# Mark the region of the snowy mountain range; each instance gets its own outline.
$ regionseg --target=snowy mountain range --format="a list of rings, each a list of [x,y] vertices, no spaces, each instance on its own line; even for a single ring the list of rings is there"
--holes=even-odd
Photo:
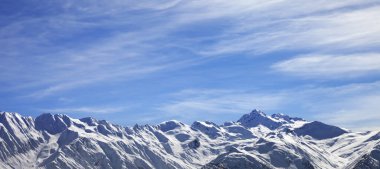
[[[30,117],[24,117],[16,113],[0,112],[0,169],[43,168],[54,169],[69,168],[76,169],[80,168],[91,169],[95,168],[104,169],[148,169],[152,168],[163,169],[179,168],[190,169],[196,168],[209,169],[218,169],[222,168],[239,169],[259,168],[266,169],[278,168],[323,169],[380,169],[380,131],[354,132],[334,126],[315,121],[311,122],[281,114],[267,115],[261,111],[254,110],[250,113],[244,115],[235,122],[227,122],[222,125],[218,125],[207,121],[197,121],[190,125],[173,120],[156,125],[136,125],[132,127],[124,127],[101,120],[90,118],[76,119],[60,114],[42,114],[34,119]]]

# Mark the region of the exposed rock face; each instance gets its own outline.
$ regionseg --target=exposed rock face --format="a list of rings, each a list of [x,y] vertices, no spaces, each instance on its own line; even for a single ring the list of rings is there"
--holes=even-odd
[[[71,126],[71,122],[70,118],[65,115],[62,115],[42,114],[35,119],[36,129],[39,130],[44,130],[53,135],[61,132],[65,130],[69,127]]]
[[[238,169],[242,168],[247,169],[271,169],[271,167],[270,167],[262,162],[261,162],[254,157],[246,154],[237,152],[232,152],[234,153],[226,153],[219,156],[215,159],[213,160],[209,163],[202,167],[202,169]]]
[[[195,149],[199,148],[201,145],[200,141],[198,139],[194,139],[193,141],[188,144],[190,148]]]
[[[294,131],[296,134],[301,136],[308,135],[316,139],[322,140],[320,139],[326,139],[336,137],[341,135],[345,133],[347,133],[347,131],[338,127],[329,125],[317,121],[313,121],[315,122],[307,123],[301,127],[294,130]]]
[[[164,132],[166,132],[174,129],[183,127],[184,125],[183,123],[173,120],[172,121],[168,121],[160,124],[158,127]]]
[[[67,145],[68,145],[74,141],[75,139],[79,138],[79,133],[75,131],[70,130],[66,130],[64,131],[63,131],[57,141],[58,145],[61,147]]]
[[[0,112],[0,169],[7,169],[36,168],[57,169],[65,168],[72,169],[80,168],[91,169],[95,168],[110,169],[130,169],[153,168],[161,169],[224,168],[298,168],[302,169],[365,168],[373,169],[379,168],[380,154],[379,146],[380,138],[380,132],[353,133],[334,126],[324,124],[320,122],[311,122],[281,114],[277,114],[269,116],[257,109],[248,114],[243,116],[236,122],[228,122],[223,125],[218,125],[211,122],[197,121],[190,126],[174,120],[165,122],[158,125],[136,125],[132,127],[124,127],[101,120],[90,118],[74,119],[64,115],[43,114],[35,119],[28,117],[23,117],[16,113]]]
[[[10,157],[18,155],[27,153],[36,149],[42,143],[42,138],[39,134],[35,129],[33,119],[27,117],[23,117],[18,114],[14,113],[6,113],[2,112],[4,113],[0,113],[0,160],[6,161]]]
[[[262,125],[269,128],[270,129],[274,129],[278,128],[281,124],[280,122],[276,121],[268,116],[263,112],[258,110],[253,110],[251,113],[244,115],[237,121],[241,123],[241,125],[249,128],[259,126],[257,125]]]
[[[221,136],[222,135],[219,126],[211,122],[205,121],[206,122],[196,121],[191,126],[192,129],[198,131],[199,131],[205,134],[211,138],[214,139]]]
[[[272,118],[280,121],[283,121],[283,123],[293,123],[297,121],[304,121],[304,119],[296,117],[291,117],[287,115],[283,114],[275,114],[271,115]]]
[[[355,162],[350,165],[350,168],[355,169],[380,169],[380,144],[379,144],[373,148],[370,152],[358,158]]]
[[[80,121],[85,123],[90,126],[95,126],[99,123],[98,122],[96,119],[89,117],[84,118],[80,119]]]

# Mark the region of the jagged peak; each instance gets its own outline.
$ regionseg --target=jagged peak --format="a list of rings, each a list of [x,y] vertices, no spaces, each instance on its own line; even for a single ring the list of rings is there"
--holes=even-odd
[[[160,130],[164,132],[179,128],[183,127],[184,125],[183,123],[176,120],[169,120],[171,121],[166,121],[161,123],[157,126]]]
[[[28,116],[25,117],[18,113],[14,112],[2,112],[0,115],[0,123],[3,123],[9,126],[12,125],[18,125],[19,127],[24,126],[21,128],[28,128],[32,126],[33,126],[33,121],[32,117]]]
[[[236,122],[231,121],[228,121],[224,122],[222,126],[230,126],[238,123]]]
[[[80,121],[85,123],[90,126],[96,126],[98,124],[98,120],[95,119],[91,117],[87,117],[79,119]]]
[[[183,124],[183,123],[177,120],[173,120],[175,119],[171,120],[170,120],[162,122],[159,124],[172,123],[179,124]]]
[[[208,121],[196,121],[192,123],[191,128],[199,130],[203,130],[207,128],[207,129],[211,129],[212,128],[218,130],[220,129],[220,126],[212,122]]]
[[[266,127],[270,129],[275,129],[283,125],[284,124],[292,124],[296,122],[297,121],[306,121],[301,118],[293,117],[280,113],[269,115],[265,114],[263,111],[255,109],[253,111],[249,113],[242,116],[237,122],[246,127],[255,127],[259,125],[265,126]]]
[[[149,129],[148,130],[151,128],[155,128],[157,126],[152,126],[148,124],[142,124],[144,125],[136,124],[131,128],[134,128],[132,129],[136,131],[143,130]]]
[[[55,134],[59,133],[63,131],[72,125],[72,119],[66,115],[60,114],[54,114],[54,115],[50,113],[44,113],[35,118],[35,125],[37,130],[45,130],[51,134]]]
[[[291,123],[297,121],[305,121],[304,119],[296,117],[292,117],[288,115],[281,113],[275,113],[277,114],[272,114],[271,116],[272,118],[277,120],[289,122]]]
[[[209,127],[220,127],[218,125],[212,122],[208,121],[197,121],[193,122],[192,126],[195,125],[201,125]]]
[[[276,114],[272,114],[271,117],[284,118],[291,117],[287,115],[282,113],[274,113]]]
[[[244,114],[238,121],[238,122],[244,119],[253,118],[259,117],[266,118],[270,118],[270,116],[266,115],[263,111],[255,109],[253,110],[249,113],[248,114]]]
[[[13,112],[0,112],[0,116],[4,118],[8,117],[9,118],[18,117],[16,118],[21,118],[22,117],[19,113]]]
[[[266,113],[265,114],[262,110],[254,109],[249,113],[252,115],[258,115],[263,116],[267,116]]]
[[[267,114],[263,111],[259,109],[254,109],[250,112],[252,113],[256,113],[264,115],[265,115]]]
[[[251,127],[255,127],[259,125],[262,125],[271,129],[273,129],[278,128],[281,124],[276,120],[267,115],[262,111],[255,109],[251,112],[251,113],[243,115],[237,122],[238,122],[242,125],[249,128]]]
[[[317,121],[312,121],[314,122],[309,122],[300,127],[295,129],[294,131],[297,135],[302,136],[303,136],[307,135],[319,140],[324,139],[331,138],[339,136],[348,132],[348,131],[336,126],[330,125]]]
[[[71,117],[68,116],[64,114],[60,114],[46,113],[42,113],[42,114],[36,117],[36,119],[39,118],[46,118],[48,117],[56,119],[63,119],[61,120],[66,119],[70,119],[71,121]]]
[[[202,132],[207,135],[211,138],[216,138],[222,135],[221,134],[221,130],[219,126],[212,122],[206,121],[195,121],[191,126],[191,127],[193,130],[197,130]]]

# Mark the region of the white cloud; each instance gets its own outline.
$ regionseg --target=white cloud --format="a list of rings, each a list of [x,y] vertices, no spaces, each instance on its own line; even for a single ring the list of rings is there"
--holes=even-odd
[[[140,1],[124,1],[114,0],[106,3],[99,1],[86,2],[68,1],[61,3],[46,3],[46,5],[58,5],[54,9],[58,8],[55,13],[37,18],[25,17],[6,24],[0,29],[1,61],[0,68],[1,82],[8,85],[1,90],[11,89],[18,90],[27,88],[35,91],[26,95],[44,97],[62,91],[102,82],[132,78],[171,69],[186,67],[202,59],[197,56],[187,56],[182,53],[170,53],[177,49],[182,49],[201,56],[212,56],[239,52],[256,53],[263,53],[282,50],[314,49],[331,51],[341,49],[360,49],[378,46],[380,37],[380,28],[376,19],[380,16],[380,9],[375,0],[354,0],[334,2],[323,0],[306,2],[302,1],[285,1],[281,0],[269,1],[249,1],[245,0],[233,1],[214,0],[210,1],[189,1],[167,0],[158,2]],[[223,23],[222,30],[216,35],[205,34],[205,37],[190,38],[176,37],[173,33],[184,28],[199,24],[206,24],[212,20],[219,20]],[[70,36],[93,30],[105,30],[109,36],[72,46],[56,45],[55,41],[70,39]],[[203,43],[204,39],[213,41],[215,43]],[[92,36],[98,36],[96,32]]]
[[[289,97],[298,98],[293,100],[293,102],[298,102],[300,106],[304,106],[301,110],[316,120],[336,125],[357,131],[362,130],[380,129],[377,123],[373,123],[380,120],[380,105],[378,104],[380,101],[380,81],[369,83],[362,83],[352,84],[334,87],[321,87],[302,90],[302,89],[294,95],[292,93]]]
[[[352,51],[378,47],[380,42],[380,31],[379,22],[375,18],[380,17],[380,6],[367,7],[351,10],[338,10],[345,7],[350,6],[350,3],[344,4],[335,8],[324,8],[327,2],[320,6],[310,3],[314,5],[313,11],[310,6],[300,6],[294,5],[300,9],[286,10],[284,14],[284,10],[276,9],[280,6],[271,6],[265,11],[251,11],[250,16],[255,14],[258,16],[246,17],[235,24],[240,25],[226,32],[224,36],[216,43],[210,49],[206,49],[203,53],[207,55],[216,55],[229,54],[239,52],[247,52],[253,55],[257,55],[284,50],[313,50],[329,52],[343,51],[348,50]],[[275,13],[268,16],[264,16],[268,13]]]
[[[329,103],[320,110],[325,112],[321,113],[315,116],[315,118],[340,126],[343,126],[349,129],[358,130],[380,130],[380,126],[377,124],[380,119],[380,112],[379,114],[380,106],[378,103],[380,102],[380,93],[372,94],[366,93],[368,94],[359,94],[352,97],[344,98],[338,101]],[[374,90],[380,90],[378,88]]]
[[[76,113],[81,113],[100,114],[105,114],[116,113],[121,112],[126,110],[128,108],[122,107],[116,107],[112,106],[114,107],[75,107],[63,108],[45,109],[41,109],[41,111],[51,113],[65,113],[69,114]]]
[[[354,77],[366,74],[380,73],[380,54],[374,53],[364,53],[362,54],[340,55],[318,55],[300,56],[283,61],[277,63],[271,66],[273,69],[280,72],[303,76],[309,78],[315,77],[326,78],[341,78]]]
[[[271,95],[267,95],[260,93],[251,92],[234,90],[225,90],[203,89],[187,89],[189,90],[184,90],[177,93],[173,94],[173,101],[166,103],[162,105],[158,108],[160,112],[168,113],[174,116],[187,117],[194,115],[207,114],[216,114],[214,115],[223,114],[240,114],[251,111],[254,108],[265,110],[272,110],[278,108],[282,105],[286,103],[286,98],[280,93],[275,94]]]

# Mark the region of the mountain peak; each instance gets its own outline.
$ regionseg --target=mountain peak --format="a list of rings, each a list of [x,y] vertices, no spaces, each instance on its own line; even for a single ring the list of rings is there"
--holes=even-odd
[[[254,109],[248,114],[243,115],[237,122],[238,122],[242,125],[249,128],[254,127],[261,125],[266,127],[270,129],[275,129],[283,125],[284,124],[293,124],[297,122],[298,121],[306,122],[304,119],[296,117],[291,117],[287,115],[280,113],[269,115],[265,114],[264,112],[260,110]]]
[[[22,116],[17,113],[13,112],[0,112],[0,116],[3,118],[9,118],[20,117]]]
[[[37,130],[45,130],[51,134],[56,134],[61,132],[71,126],[72,122],[72,121],[68,116],[60,114],[54,114],[54,115],[50,113],[44,113],[36,118],[35,121],[35,125]]]
[[[165,132],[168,131],[178,128],[182,128],[180,127],[184,126],[184,124],[176,120],[171,120],[169,121],[163,122],[158,125],[159,129],[160,129]]]
[[[206,121],[195,121],[191,126],[191,128],[195,130],[200,131],[207,135],[211,138],[216,138],[222,135],[219,126],[212,122]]]
[[[271,129],[273,129],[278,128],[281,124],[279,122],[267,115],[262,111],[255,109],[251,112],[251,113],[243,115],[238,121],[240,124],[244,126],[249,128],[259,126],[257,125],[262,125]]]
[[[262,116],[268,116],[262,111],[257,109],[253,109],[250,114],[253,114],[251,115],[256,114]]]
[[[271,118],[287,123],[294,123],[296,121],[305,121],[304,119],[296,117],[291,117],[282,113],[276,113],[278,114],[273,114],[272,113]]]
[[[305,124],[301,127],[294,130],[294,131],[297,135],[302,136],[308,135],[318,140],[323,139],[331,138],[339,136],[348,132],[348,131],[345,130],[336,126],[325,124],[321,122],[317,121],[312,121],[314,122],[307,123]]]
[[[90,126],[96,126],[98,122],[99,121],[91,117],[87,117],[79,119],[80,121],[85,123],[89,125]]]

